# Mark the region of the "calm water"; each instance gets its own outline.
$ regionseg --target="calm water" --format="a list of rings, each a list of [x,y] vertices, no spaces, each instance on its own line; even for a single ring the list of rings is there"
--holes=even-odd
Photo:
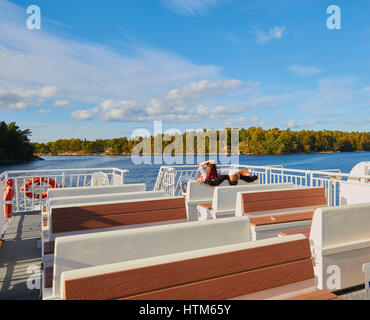
[[[82,156],[78,157],[72,156],[44,156],[45,161],[36,161],[31,163],[0,167],[0,172],[11,170],[30,170],[55,169],[96,168],[113,167],[121,169],[127,169],[131,171],[126,178],[126,183],[147,183],[148,189],[153,187],[155,182],[160,165],[137,165],[133,164],[129,156]],[[283,165],[284,168],[315,170],[330,169],[339,169],[346,174],[358,163],[364,161],[370,161],[370,152],[363,153],[346,153],[324,154],[306,154],[279,156],[240,156],[240,164],[255,165]]]

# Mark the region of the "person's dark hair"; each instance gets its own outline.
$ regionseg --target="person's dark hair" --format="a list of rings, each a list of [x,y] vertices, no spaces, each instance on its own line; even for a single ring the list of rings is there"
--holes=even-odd
[[[207,175],[206,180],[210,180],[212,176],[218,176],[217,169],[217,168],[216,164],[208,164],[207,167]]]

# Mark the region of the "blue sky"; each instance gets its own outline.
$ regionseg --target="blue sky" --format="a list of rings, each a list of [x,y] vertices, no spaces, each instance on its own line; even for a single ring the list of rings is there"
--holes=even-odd
[[[370,25],[369,21],[370,2],[366,0],[347,1],[239,0],[94,0],[63,0],[0,0],[0,119],[17,123],[32,130],[32,141],[49,141],[61,138],[111,138],[131,135],[134,129],[146,128],[153,132],[153,121],[162,119],[165,130],[175,128],[183,131],[187,129],[261,126],[268,128],[314,129],[368,131],[370,126]],[[41,30],[29,30],[26,26],[26,7],[37,4],[41,10]],[[326,23],[328,6],[334,4],[341,8],[342,30],[328,30]]]

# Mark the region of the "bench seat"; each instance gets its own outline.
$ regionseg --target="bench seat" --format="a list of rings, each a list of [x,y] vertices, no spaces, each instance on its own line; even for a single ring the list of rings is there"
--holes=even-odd
[[[223,187],[216,187],[213,194],[212,202],[208,202],[198,205],[198,219],[203,221],[209,219],[215,219],[219,218],[235,216],[236,214],[236,201],[238,192],[266,191],[271,190],[291,189],[295,189],[294,185],[290,183],[286,183],[282,184],[258,184],[242,185]]]
[[[297,296],[287,299],[288,300],[343,300],[343,299],[332,293],[328,291],[324,290],[317,290],[319,291],[314,291],[309,293]]]
[[[225,181],[220,184],[220,186],[216,187],[210,186],[204,183],[200,184],[195,181],[189,181],[188,183],[186,195],[185,194],[186,200],[186,204],[187,216],[189,221],[198,221],[198,212],[197,207],[199,204],[203,204],[211,202],[213,198],[216,188],[224,187],[225,188],[232,188],[251,185],[255,185],[259,184],[259,179],[251,183],[248,183],[242,180],[238,181],[238,186],[230,186],[229,182]]]
[[[252,242],[248,242],[231,245],[185,252],[114,264],[90,267],[64,272],[61,276],[61,298],[68,300],[104,300],[108,299],[127,300],[220,300],[231,299],[236,300],[247,299],[251,300],[262,299],[325,300],[336,300],[340,298],[328,292],[317,291],[314,286],[314,276],[308,240],[301,235],[282,238],[268,239]]]
[[[185,222],[186,218],[185,202],[183,197],[145,199],[142,201],[129,201],[110,204],[112,203],[71,207],[52,207],[50,222],[50,236],[42,240],[42,255],[44,261],[47,265],[52,262],[53,258],[48,256],[54,254],[55,238],[58,237],[67,236],[76,234],[102,232],[117,229],[136,228],[161,224],[167,224]]]
[[[249,242],[174,254],[127,262],[68,271],[62,274],[62,297],[66,299],[94,299],[145,300],[220,300],[229,299],[256,292],[314,278],[308,240],[301,235],[282,238],[267,239],[256,242]]]
[[[244,192],[239,192],[237,196],[236,205],[236,216],[246,215],[250,217],[252,236],[253,240],[257,240],[272,237],[277,237],[281,232],[292,231],[299,229],[305,229],[310,228],[314,211],[318,207],[325,207],[327,204],[324,188],[301,188],[292,190],[276,190],[266,191]]]
[[[166,198],[167,196],[164,191],[150,191],[146,192],[131,192],[108,194],[101,194],[84,196],[64,197],[60,197],[49,199],[48,208],[41,216],[42,234],[42,239],[48,239],[52,237],[52,232],[50,226],[50,216],[53,209],[57,209],[75,207],[93,205],[104,205],[121,203],[136,199],[159,198]]]
[[[302,234],[306,236],[306,238],[309,238],[310,234],[310,228],[305,228],[307,229],[299,229],[295,230],[285,231],[279,233],[279,236],[285,236],[297,234]]]
[[[314,211],[310,210],[311,211],[305,211],[290,213],[284,213],[273,215],[260,216],[252,217],[250,219],[252,227],[253,226],[260,226],[277,224],[282,223],[287,223],[299,221],[303,221],[312,220],[313,215]]]
[[[52,295],[50,294],[45,297],[59,296],[61,274],[66,271],[82,269],[88,266],[98,266],[148,258],[183,252],[191,252],[202,249],[247,242],[250,241],[249,217],[226,219],[222,221],[211,221],[206,223],[198,222],[190,222],[156,226],[144,228],[132,229],[61,237],[57,237],[55,243],[55,253],[54,257]]]

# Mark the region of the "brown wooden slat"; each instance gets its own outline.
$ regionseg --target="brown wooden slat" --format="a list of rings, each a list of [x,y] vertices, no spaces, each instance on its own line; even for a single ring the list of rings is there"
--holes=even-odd
[[[50,288],[52,287],[53,279],[53,267],[47,267],[44,272],[45,278],[45,286],[46,288]]]
[[[254,217],[250,217],[250,221],[251,225],[256,226],[268,225],[275,224],[292,222],[301,221],[312,220],[314,212],[315,211],[309,211],[307,212],[303,212],[284,214]]]
[[[253,193],[247,193],[243,194],[243,207],[244,213],[272,210],[294,208],[309,206],[326,206],[327,204],[325,196],[325,190],[322,188],[316,188],[314,189],[298,189],[294,190],[272,191]]]
[[[244,295],[301,281],[313,278],[313,269],[311,259],[298,261],[240,273],[207,280],[184,285],[146,293],[130,297],[123,298],[122,300],[222,300],[229,299]]]
[[[55,244],[54,240],[49,242],[45,242],[44,245],[44,255],[54,254]]]
[[[309,189],[303,188],[301,189],[277,190],[271,191],[259,192],[243,193],[243,202],[252,201],[278,200],[287,199],[291,199],[311,197],[325,197],[325,188],[317,188]]]
[[[85,206],[62,208],[56,208],[52,209],[52,216],[53,220],[67,220],[75,218],[79,218],[95,216],[102,216],[118,214],[138,213],[139,212],[155,211],[167,209],[176,209],[185,207],[185,201],[183,197],[179,198],[175,198],[152,200],[148,200],[131,202],[111,204],[94,205],[90,206]]]
[[[212,208],[212,203],[207,203],[203,204],[201,204],[197,205],[208,210],[211,210]]]
[[[306,236],[308,238],[310,234],[310,228],[306,228],[308,229],[302,229],[292,230],[280,232],[280,234],[278,235],[285,236],[294,235],[298,234],[302,234]]]
[[[53,233],[69,232],[73,231],[104,228],[138,224],[159,222],[186,219],[186,208],[180,208],[178,209],[174,209],[133,213],[117,215],[95,216],[78,219],[60,220],[53,221],[52,227]]]
[[[321,290],[317,291],[313,291],[313,292],[301,295],[287,299],[288,300],[337,300],[338,298],[341,300],[338,296],[328,291],[324,290]]]
[[[328,204],[324,198],[316,197],[312,198],[290,199],[278,200],[266,201],[252,202],[248,202],[244,204],[245,209],[245,213],[273,210],[283,209],[287,209],[303,207],[314,206],[325,206]]]
[[[289,262],[310,259],[311,255],[310,247],[308,239],[300,240],[237,251],[158,265],[112,273],[99,275],[66,281],[65,286],[66,299],[111,299],[121,297],[129,296],[160,289],[194,282],[222,276]],[[307,280],[314,277],[311,260],[311,272],[307,274]]]

